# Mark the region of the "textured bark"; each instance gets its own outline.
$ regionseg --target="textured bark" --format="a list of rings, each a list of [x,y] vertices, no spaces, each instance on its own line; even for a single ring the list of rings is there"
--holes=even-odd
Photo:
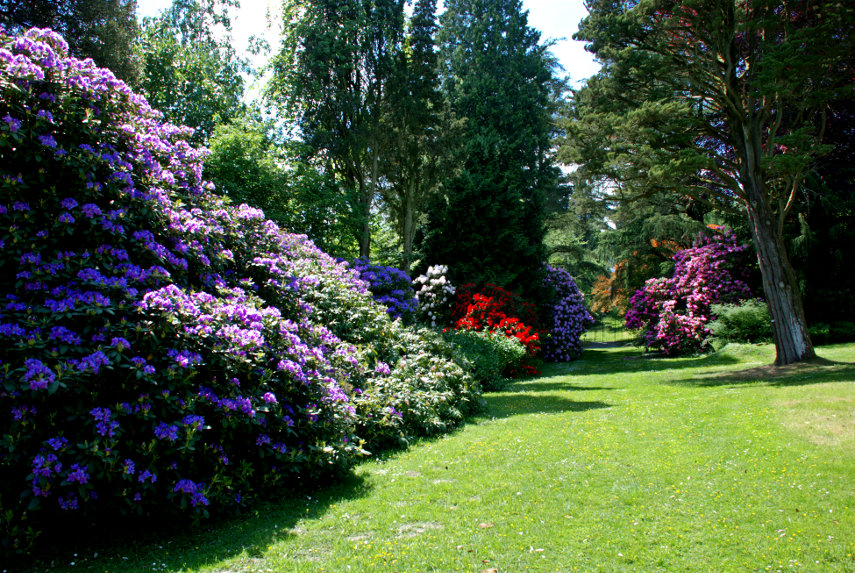
[[[762,277],[763,286],[772,321],[772,327],[776,351],[775,365],[783,365],[816,357],[809,334],[797,281],[786,251],[782,237],[778,230],[777,219],[769,206],[765,196],[756,189],[763,183],[749,176],[746,187],[746,192],[748,196],[747,209]]]

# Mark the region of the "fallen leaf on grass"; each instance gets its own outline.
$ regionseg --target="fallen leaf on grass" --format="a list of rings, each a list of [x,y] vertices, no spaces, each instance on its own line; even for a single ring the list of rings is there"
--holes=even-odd
[[[488,523],[483,522],[479,524],[479,528],[484,529],[490,528],[494,527],[494,524],[492,522],[488,522]]]

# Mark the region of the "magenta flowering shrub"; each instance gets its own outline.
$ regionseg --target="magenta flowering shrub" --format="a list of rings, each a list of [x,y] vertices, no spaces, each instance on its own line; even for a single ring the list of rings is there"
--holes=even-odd
[[[403,270],[393,267],[389,267],[371,263],[366,257],[361,257],[354,260],[351,266],[359,273],[359,277],[368,284],[368,288],[377,302],[385,306],[389,315],[394,319],[401,318],[406,325],[412,322],[418,305],[410,278]]]
[[[553,294],[543,314],[547,327],[547,334],[542,340],[544,360],[556,362],[577,359],[582,353],[581,337],[594,322],[593,317],[584,305],[584,298],[570,273],[563,269],[547,265],[544,281],[545,285]]]
[[[234,510],[262,495],[287,491],[304,479],[345,469],[364,453],[356,428],[411,434],[434,432],[420,428],[421,420],[434,417],[450,428],[475,406],[478,389],[457,366],[441,359],[413,369],[408,350],[395,345],[410,334],[395,328],[351,269],[324,254],[303,236],[286,234],[255,208],[230,206],[201,179],[204,152],[187,144],[188,129],[161,123],[159,114],[108,71],[67,56],[66,42],[51,31],[34,29],[17,38],[0,34],[0,434],[0,552],[25,550],[45,523],[74,514],[83,519],[102,513],[198,515]],[[397,395],[374,389],[387,378],[386,367],[398,381],[413,373],[431,400],[405,411],[393,427],[359,419],[396,403]]]
[[[679,251],[674,255],[675,269],[672,278],[650,279],[631,299],[625,322],[627,328],[641,331],[644,342],[649,348],[659,348],[668,356],[707,349],[711,333],[707,325],[713,320],[711,304],[732,303],[752,296],[748,283],[748,272],[751,254],[748,245],[737,245],[735,236],[731,231],[709,237],[700,236],[693,247]]]

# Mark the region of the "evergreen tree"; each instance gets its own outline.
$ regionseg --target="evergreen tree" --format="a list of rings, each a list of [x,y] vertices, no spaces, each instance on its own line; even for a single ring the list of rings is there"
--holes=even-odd
[[[812,162],[824,149],[821,143],[826,106],[851,88],[852,69],[840,65],[842,54],[851,54],[855,11],[851,4],[828,0],[816,2],[799,1],[783,4],[775,0],[595,0],[577,35],[605,63],[601,73],[579,94],[575,130],[581,141],[571,142],[570,159],[619,182],[629,190],[655,194],[682,184],[685,193],[720,206],[739,205],[747,216],[760,263],[765,295],[773,322],[778,365],[814,357],[795,276],[784,244],[783,231],[787,215],[793,211]]]
[[[139,31],[136,19],[137,0],[0,0],[0,23],[9,31],[17,33],[32,27],[50,28],[62,34],[68,43],[70,55],[80,58],[92,58],[99,66],[108,68],[119,78],[133,85],[139,80],[139,64],[133,53],[133,43]]]
[[[544,197],[553,193],[559,181],[550,152],[550,93],[553,83],[553,62],[545,46],[539,44],[539,33],[527,25],[527,13],[522,11],[520,0],[450,0],[442,17],[439,37],[442,86],[453,114],[465,122],[459,144],[453,151],[456,172],[445,180],[442,196],[432,204],[430,226],[425,242],[426,262],[447,264],[454,283],[495,283],[534,299],[538,299],[545,253],[544,244]]]

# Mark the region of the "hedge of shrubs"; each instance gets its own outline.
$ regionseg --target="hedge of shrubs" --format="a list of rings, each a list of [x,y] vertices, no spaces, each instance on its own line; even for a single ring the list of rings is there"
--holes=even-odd
[[[68,56],[65,40],[49,30],[32,29],[19,38],[0,33],[0,384],[0,555],[28,550],[46,523],[118,514],[196,516],[236,511],[261,496],[279,495],[316,478],[334,476],[377,448],[406,444],[415,438],[449,431],[481,406],[479,378],[496,389],[523,357],[534,358],[539,345],[534,308],[500,287],[464,288],[457,301],[459,332],[441,333],[451,319],[454,290],[438,266],[416,280],[416,294],[404,272],[358,260],[351,265],[330,258],[304,236],[286,233],[254,207],[229,205],[201,176],[206,151],[187,144],[190,129],[163,123],[161,115],[108,71]],[[583,318],[553,322],[583,328]],[[560,305],[577,295],[564,293],[556,299]],[[407,325],[419,318],[429,326]]]
[[[345,470],[374,445],[442,431],[458,423],[478,406],[478,384],[450,358],[452,351],[438,334],[407,330],[392,321],[351,269],[321,252],[303,236],[288,235],[250,206],[230,207],[201,178],[204,151],[187,145],[188,129],[162,123],[159,114],[108,71],[67,56],[67,44],[52,31],[33,29],[21,37],[0,36],[0,249],[0,392],[3,433],[0,445],[0,537],[5,552],[26,550],[44,523],[73,512],[86,519],[99,513],[205,515],[235,510],[261,495],[288,490],[301,480]]]

